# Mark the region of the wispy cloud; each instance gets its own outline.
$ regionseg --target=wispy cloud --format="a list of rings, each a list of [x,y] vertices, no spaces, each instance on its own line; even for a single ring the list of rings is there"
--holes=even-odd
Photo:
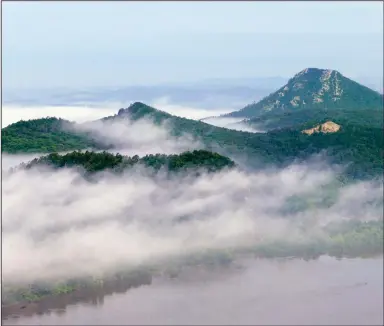
[[[122,154],[143,156],[143,155],[160,153],[167,154],[174,154],[202,147],[198,140],[187,134],[177,138],[171,136],[170,129],[166,124],[160,125],[156,125],[149,119],[144,118],[137,121],[131,121],[127,119],[116,121],[96,121],[79,124],[74,126],[76,130],[89,132],[95,139],[105,144],[114,144],[114,151],[118,151]]]
[[[265,132],[267,131],[263,128],[257,128],[254,126],[249,125],[243,121],[246,118],[236,118],[220,117],[216,116],[218,117],[209,117],[202,120],[203,122],[219,127],[241,131],[257,133]]]

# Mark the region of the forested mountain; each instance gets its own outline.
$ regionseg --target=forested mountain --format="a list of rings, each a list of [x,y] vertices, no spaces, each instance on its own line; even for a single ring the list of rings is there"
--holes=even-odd
[[[350,178],[362,178],[382,175],[383,167],[383,132],[382,128],[350,124],[342,125],[340,130],[335,133],[306,135],[302,133],[303,128],[286,128],[265,133],[251,133],[231,130],[217,127],[198,121],[177,117],[155,109],[142,103],[136,102],[126,109],[121,109],[116,116],[103,118],[104,122],[128,118],[132,120],[138,120],[145,117],[153,119],[154,123],[166,123],[175,138],[185,133],[193,135],[205,145],[205,149],[216,152],[236,160],[241,156],[243,163],[252,168],[256,168],[268,166],[284,166],[298,160],[305,160],[314,154],[327,153],[331,163],[348,165],[346,173]],[[96,149],[106,149],[106,145],[101,145],[85,134],[73,134],[69,131],[64,131],[57,127],[57,119],[40,119],[27,122],[17,123],[4,128],[1,132],[7,136],[3,138],[2,151],[7,152],[51,152],[61,150],[85,149],[90,146]],[[44,129],[37,129],[35,125],[51,124]],[[47,147],[46,143],[52,145],[51,149]],[[22,144],[18,149],[15,145]],[[12,129],[12,133],[7,132]]]
[[[381,174],[383,169],[383,131],[380,117],[381,111],[375,108],[376,115],[369,116],[365,114],[357,115],[351,121],[347,115],[339,114],[340,119],[335,119],[342,124],[341,128],[337,133],[307,135],[302,133],[303,129],[313,127],[320,122],[325,122],[328,117],[336,117],[331,112],[339,112],[330,110],[331,115],[319,113],[302,120],[290,128],[283,128],[266,133],[251,133],[232,130],[212,126],[199,121],[176,117],[148,106],[142,103],[134,103],[129,108],[120,110],[118,114],[112,117],[105,118],[106,120],[126,118],[136,120],[146,117],[150,117],[157,123],[167,122],[175,137],[185,132],[193,135],[203,140],[206,145],[207,149],[214,150],[229,156],[237,157],[242,154],[246,159],[246,164],[255,167],[273,164],[279,166],[283,166],[297,160],[304,160],[315,154],[326,152],[329,156],[330,162],[338,164],[348,164],[347,173],[352,177],[360,178]]]
[[[368,109],[382,109],[383,105],[383,95],[348,78],[344,76],[335,70],[329,70],[314,68],[308,68],[301,71],[288,81],[288,83],[258,102],[248,105],[241,110],[232,112],[223,116],[233,117],[255,118],[267,112],[281,112],[302,109],[332,109],[337,108],[367,110]]]

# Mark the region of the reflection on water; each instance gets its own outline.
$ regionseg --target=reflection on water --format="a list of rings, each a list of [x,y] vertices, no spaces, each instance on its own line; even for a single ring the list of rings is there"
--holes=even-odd
[[[152,282],[152,276],[146,273],[142,273],[142,274],[128,278],[115,279],[112,281],[104,281],[101,287],[85,288],[79,291],[52,297],[47,297],[35,303],[24,303],[6,306],[2,307],[2,318],[7,319],[14,317],[39,315],[50,315],[52,312],[61,315],[65,313],[65,309],[67,306],[80,304],[88,306],[101,306],[104,302],[104,298],[113,294],[125,293],[130,289],[149,284]]]
[[[280,324],[371,324],[383,325],[383,258],[338,260],[328,257],[322,257],[318,260],[306,261],[297,259],[273,260],[239,260],[229,266],[203,267],[192,267],[182,271],[176,278],[146,276],[134,284],[114,283],[102,289],[62,296],[44,300],[37,304],[29,304],[22,309],[18,306],[7,310],[8,317],[2,323],[10,325],[53,324],[92,324],[96,325],[117,324]],[[11,313],[17,314],[18,318],[8,315]]]

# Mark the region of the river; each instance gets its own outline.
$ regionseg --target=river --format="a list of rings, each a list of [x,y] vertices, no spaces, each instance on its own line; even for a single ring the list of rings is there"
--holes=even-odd
[[[288,259],[278,260],[240,259],[225,267],[195,267],[184,270],[177,276],[172,278],[161,276],[154,277],[141,285],[130,289],[122,287],[109,292],[93,294],[82,299],[65,296],[52,299],[48,303],[31,304],[21,309],[17,309],[3,319],[5,325],[64,325],[161,324],[265,324],[286,324],[305,325],[314,324],[383,325],[383,258],[349,259],[336,259],[325,256],[315,260]]]

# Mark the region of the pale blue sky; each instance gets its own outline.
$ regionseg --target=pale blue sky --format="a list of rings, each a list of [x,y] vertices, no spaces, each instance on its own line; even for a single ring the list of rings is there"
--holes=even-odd
[[[196,80],[208,78],[237,77],[290,76],[306,67],[334,68],[351,77],[362,76],[381,77],[383,69],[383,3],[377,2],[235,2],[23,2],[3,2],[3,86],[9,88],[118,86]]]

